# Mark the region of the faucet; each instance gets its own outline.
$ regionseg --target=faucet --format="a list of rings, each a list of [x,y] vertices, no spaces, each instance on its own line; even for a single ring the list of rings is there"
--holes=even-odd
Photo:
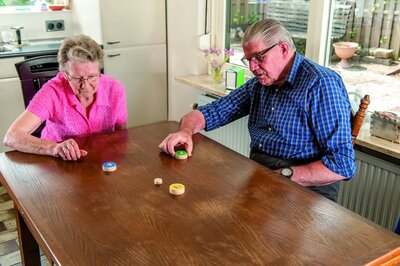
[[[17,41],[18,45],[21,45],[22,43],[21,33],[21,29],[25,28],[21,26],[14,26],[9,29],[15,29],[16,31]]]

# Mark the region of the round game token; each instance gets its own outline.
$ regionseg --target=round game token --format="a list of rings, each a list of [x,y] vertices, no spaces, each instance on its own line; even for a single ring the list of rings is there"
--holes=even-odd
[[[184,150],[177,150],[175,153],[175,158],[178,159],[187,159],[188,157],[188,153]]]
[[[117,166],[115,162],[106,162],[102,164],[102,167],[103,171],[107,172],[111,172],[116,170],[117,168]]]
[[[180,195],[184,193],[185,191],[185,186],[182,184],[178,183],[174,183],[169,186],[169,193],[173,195]]]
[[[154,184],[157,185],[161,185],[163,181],[162,182],[162,178],[155,178],[154,180]]]

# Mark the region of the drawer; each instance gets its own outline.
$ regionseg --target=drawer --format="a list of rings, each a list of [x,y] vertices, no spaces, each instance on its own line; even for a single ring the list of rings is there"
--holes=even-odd
[[[26,60],[25,59],[24,57],[10,57],[12,58],[8,58],[0,59],[0,79],[3,78],[18,77],[18,75],[15,67],[15,63],[22,61]]]

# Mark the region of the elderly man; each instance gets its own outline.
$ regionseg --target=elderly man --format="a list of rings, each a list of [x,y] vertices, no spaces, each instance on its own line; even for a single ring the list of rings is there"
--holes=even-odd
[[[206,106],[202,106],[184,116],[178,132],[168,135],[159,146],[163,151],[173,155],[176,144],[183,144],[190,157],[193,149],[192,135],[203,129],[209,131],[229,123],[244,116],[249,115],[248,127],[251,138],[251,151],[250,158],[278,172],[283,176],[332,200],[336,201],[340,185],[340,180],[353,178],[356,171],[355,155],[352,144],[350,117],[350,105],[345,87],[340,76],[336,73],[317,64],[297,53],[290,34],[279,21],[267,19],[253,24],[246,30],[242,43],[245,57],[241,60],[248,66],[255,76],[238,89]]]

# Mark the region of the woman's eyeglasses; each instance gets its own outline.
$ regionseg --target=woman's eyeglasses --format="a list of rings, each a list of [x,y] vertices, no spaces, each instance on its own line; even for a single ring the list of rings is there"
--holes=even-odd
[[[280,44],[282,42],[277,42],[279,43],[276,43],[270,47],[256,54],[252,57],[248,59],[245,57],[244,56],[241,60],[244,65],[248,66],[250,65],[250,61],[253,61],[254,63],[258,63],[258,64],[263,62],[264,58],[265,55],[276,46]]]
[[[97,81],[97,80],[101,75],[102,74],[92,75],[91,75],[85,78],[83,77],[75,77],[71,76],[68,72],[65,72],[68,78],[68,80],[74,84],[80,84],[87,80],[89,82],[93,82]]]

